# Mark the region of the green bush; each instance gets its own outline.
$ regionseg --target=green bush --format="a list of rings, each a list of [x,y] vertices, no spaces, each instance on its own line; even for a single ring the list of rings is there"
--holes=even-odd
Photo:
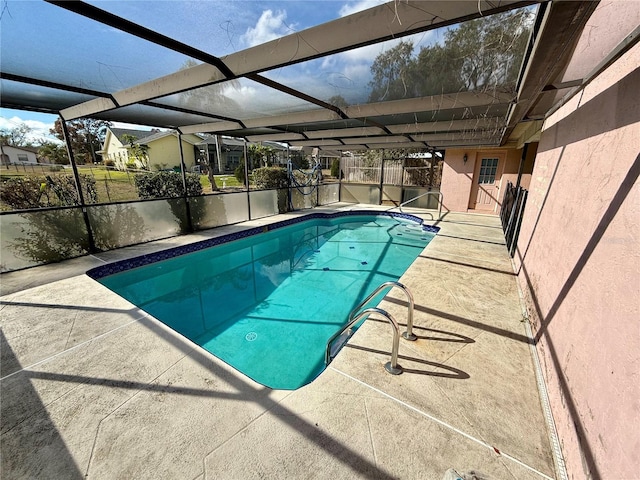
[[[68,206],[80,204],[74,178],[70,175],[48,175],[46,176],[26,176],[10,178],[2,182],[2,187],[0,191],[0,200],[14,209],[23,209],[56,206]],[[98,200],[94,176],[79,174],[80,179],[86,203],[94,203]]]
[[[140,199],[164,198],[179,197],[184,195],[184,191],[182,177],[181,173],[170,171],[159,171],[159,172],[139,174],[135,176],[135,184],[138,195]],[[194,173],[186,173],[187,187],[187,194],[191,196],[203,195],[203,189],[201,184],[199,175]]]
[[[0,200],[14,209],[22,209],[37,208],[43,206],[48,206],[49,202],[46,196],[41,204],[41,198],[44,192],[42,185],[47,186],[43,177],[31,176],[24,176],[22,177],[14,177],[4,180],[0,189]]]
[[[47,188],[51,190],[56,196],[59,202],[58,204],[67,206],[80,204],[78,193],[76,189],[75,181],[73,175],[55,175],[51,176],[45,176],[46,180]],[[97,203],[97,198],[96,182],[93,175],[79,174],[80,183],[83,193],[85,203]]]
[[[284,188],[288,187],[288,178],[287,169],[280,167],[264,167],[253,170],[253,179],[256,186],[261,189]]]
[[[308,159],[304,154],[297,152],[292,152],[290,157],[292,166],[295,169],[306,169],[310,168],[310,164]]]
[[[234,175],[238,182],[245,186],[246,188],[245,175],[245,169],[244,162],[241,162],[239,166],[234,170]]]
[[[160,172],[136,174],[135,179],[135,185],[140,199],[169,198],[182,197],[184,193],[182,173],[171,171],[158,171]],[[199,225],[202,217],[205,213],[206,209],[196,201],[188,201],[191,206],[191,223],[186,216],[185,206],[184,202],[169,202],[170,209],[175,217],[181,232],[185,233],[191,230],[190,225]],[[203,194],[203,188],[200,182],[200,178],[199,174],[193,173],[186,173],[187,194],[190,196],[199,196]]]
[[[340,178],[340,160],[335,158],[332,162],[331,166],[331,170],[330,172],[332,177],[336,178]]]

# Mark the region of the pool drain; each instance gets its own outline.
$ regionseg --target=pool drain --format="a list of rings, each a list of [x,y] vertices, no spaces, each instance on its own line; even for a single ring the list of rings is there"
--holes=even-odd
[[[257,339],[257,335],[258,336],[256,332],[250,332],[246,334],[245,338],[246,340],[251,342]]]

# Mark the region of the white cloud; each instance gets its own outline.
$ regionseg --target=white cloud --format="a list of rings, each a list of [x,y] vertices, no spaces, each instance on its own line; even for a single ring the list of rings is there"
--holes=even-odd
[[[389,41],[384,44],[374,44],[343,52],[339,54],[340,58],[344,61],[351,63],[367,63],[371,65],[378,55],[386,49],[391,48],[402,40],[393,40],[391,45]]]
[[[27,140],[36,144],[46,141],[61,142],[48,132],[54,127],[54,122],[44,122],[36,120],[24,120],[17,116],[13,116],[10,118],[0,116],[0,129],[7,130],[11,130],[25,123],[32,131],[27,135]]]
[[[370,67],[367,65],[349,65],[345,66],[344,71],[345,77],[352,79],[354,83],[358,84],[362,82],[368,82],[370,77]]]
[[[277,11],[275,14],[271,9],[263,11],[255,27],[249,27],[246,32],[241,38],[249,46],[255,46],[289,34],[295,32],[294,25],[287,25],[285,21],[287,16],[286,11]]]
[[[239,87],[232,86],[224,88],[223,93],[224,96],[233,100],[241,104],[251,103],[249,102],[257,96],[257,91],[255,88],[248,86],[241,86]]]
[[[360,1],[346,3],[339,11],[339,15],[342,17],[368,9],[379,5],[386,2],[388,0],[358,0]]]
[[[323,70],[333,68],[335,68],[336,62],[336,57],[331,55],[327,56],[322,59],[321,67]]]

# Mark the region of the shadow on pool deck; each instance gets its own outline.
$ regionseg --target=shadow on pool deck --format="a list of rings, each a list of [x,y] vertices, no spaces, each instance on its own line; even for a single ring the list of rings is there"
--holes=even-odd
[[[52,266],[45,267],[54,280],[23,290],[37,270],[6,274],[11,293],[1,298],[3,345],[2,370],[2,477],[135,478],[393,478],[440,479],[448,468],[480,471],[490,478],[554,478],[554,466],[537,389],[530,349],[531,339],[526,335],[516,283],[496,217],[450,214],[438,225],[443,229],[400,280],[412,290],[416,304],[414,323],[417,342],[401,340],[399,361],[405,373],[392,377],[381,368],[389,358],[391,339],[389,326],[372,318],[361,327],[329,366],[313,383],[295,391],[279,391],[260,386],[79,272],[58,279]],[[401,322],[406,318],[407,302],[392,293],[380,304]],[[123,249],[102,258],[120,258],[128,252]],[[93,262],[75,259],[82,269]],[[73,265],[64,265],[65,272],[73,272]],[[139,255],[144,247],[130,249]]]

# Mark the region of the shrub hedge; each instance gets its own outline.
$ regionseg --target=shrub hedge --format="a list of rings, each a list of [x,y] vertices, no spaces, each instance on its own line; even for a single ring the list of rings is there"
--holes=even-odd
[[[184,189],[181,173],[172,171],[159,171],[159,172],[136,174],[135,178],[135,184],[139,199],[166,198],[180,197],[184,195]],[[200,176],[195,173],[186,173],[187,195],[192,196],[203,195],[203,189],[200,183]]]
[[[264,167],[253,170],[252,175],[256,187],[263,189],[280,188],[284,188],[288,187],[288,178],[287,169],[280,167]]]

